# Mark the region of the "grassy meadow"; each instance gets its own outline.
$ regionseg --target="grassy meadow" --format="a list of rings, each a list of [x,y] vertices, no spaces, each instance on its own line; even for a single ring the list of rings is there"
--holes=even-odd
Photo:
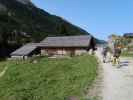
[[[122,53],[122,57],[133,57],[133,53],[127,52],[129,51],[125,51],[123,52]]]
[[[93,56],[87,55],[83,55],[77,57],[60,59],[56,59],[42,58],[38,60],[38,63],[34,64],[29,61],[10,61],[0,62],[0,70],[4,68],[3,67],[7,66],[8,68],[4,76],[0,78],[0,100],[66,100],[64,99],[70,96],[77,96],[81,99],[83,97],[86,90],[91,85],[97,74],[96,72],[98,63],[97,62],[95,57]]]

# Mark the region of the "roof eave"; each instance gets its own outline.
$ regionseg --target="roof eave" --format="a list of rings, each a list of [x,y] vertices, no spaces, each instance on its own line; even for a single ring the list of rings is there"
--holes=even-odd
[[[37,47],[44,48],[87,48],[89,46],[39,46]]]

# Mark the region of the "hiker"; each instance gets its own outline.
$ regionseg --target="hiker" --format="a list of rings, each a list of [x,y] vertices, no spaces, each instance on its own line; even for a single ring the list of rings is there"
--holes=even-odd
[[[94,55],[95,55],[95,50],[94,49],[90,49],[89,52],[89,54]]]
[[[112,62],[112,56],[110,51],[108,50],[107,54],[108,62]]]
[[[120,46],[116,46],[115,48],[114,46],[113,57],[113,65],[118,64],[120,63],[120,59],[119,58],[121,54],[121,47]]]
[[[103,47],[102,53],[103,57],[103,63],[107,62],[106,61],[108,51],[108,47]]]

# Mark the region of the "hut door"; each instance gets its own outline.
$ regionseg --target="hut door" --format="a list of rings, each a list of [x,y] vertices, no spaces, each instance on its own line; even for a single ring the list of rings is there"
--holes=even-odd
[[[75,49],[71,50],[70,55],[72,58],[75,54],[75,50],[73,50]]]

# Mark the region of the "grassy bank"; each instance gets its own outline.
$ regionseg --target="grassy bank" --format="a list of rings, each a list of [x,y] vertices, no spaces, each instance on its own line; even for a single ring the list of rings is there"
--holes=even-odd
[[[75,96],[82,97],[84,92],[87,89],[85,88],[91,85],[96,76],[96,72],[97,66],[96,58],[93,56],[83,55],[85,56],[81,56],[68,59],[52,59],[44,58],[40,59],[38,63],[34,64],[31,63],[27,61],[23,62],[12,62],[8,63],[8,69],[4,76],[0,78],[0,100],[65,100],[64,98],[71,96]]]
[[[122,54],[122,57],[133,57],[133,53],[129,53],[128,51],[124,51]]]
[[[0,61],[0,71],[1,73],[4,69],[6,67],[10,65],[10,63],[5,61]]]

